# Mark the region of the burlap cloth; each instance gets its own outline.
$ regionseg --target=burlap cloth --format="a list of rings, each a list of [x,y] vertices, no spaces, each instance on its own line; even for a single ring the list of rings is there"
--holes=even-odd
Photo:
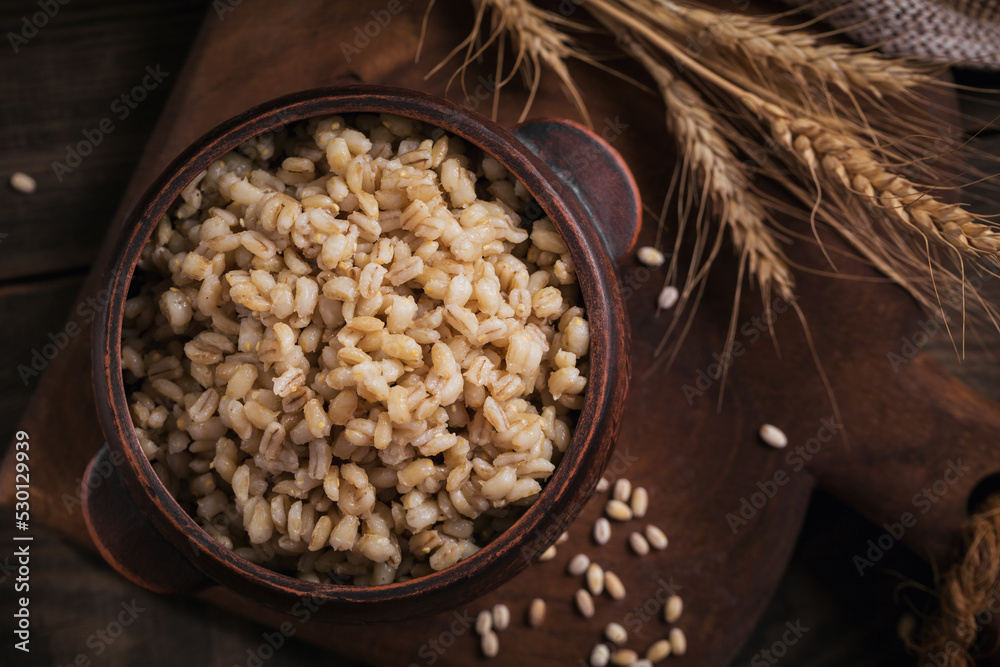
[[[864,45],[877,45],[885,54],[915,58],[920,60],[947,63],[981,70],[1000,70],[1000,0],[785,0],[789,5],[802,6],[815,16],[835,11],[827,19],[830,24],[845,30],[850,38]]]

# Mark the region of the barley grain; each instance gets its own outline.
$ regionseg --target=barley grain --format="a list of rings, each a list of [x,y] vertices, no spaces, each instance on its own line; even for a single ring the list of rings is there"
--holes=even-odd
[[[669,634],[669,638],[673,655],[682,656],[686,653],[687,646],[686,637],[683,631],[679,628],[672,628]]]
[[[677,595],[670,595],[665,603],[664,612],[664,620],[668,623],[673,624],[680,618],[683,612],[683,601],[681,597]]]
[[[595,490],[598,493],[602,493],[606,492],[610,488],[610,484],[609,480],[605,477],[601,477],[596,485]]]
[[[499,650],[499,639],[497,634],[491,630],[488,630],[481,638],[481,649],[485,657],[490,658],[497,657]]]
[[[612,496],[613,499],[623,502],[627,502],[631,496],[632,490],[632,486],[630,480],[626,478],[619,478],[615,483],[613,487]]]
[[[585,554],[579,553],[570,560],[567,566],[567,570],[570,575],[577,576],[583,575],[587,570],[590,564],[590,558]]]
[[[605,506],[605,513],[609,518],[619,522],[624,522],[632,519],[632,511],[628,504],[618,499],[610,499]]]
[[[528,623],[530,627],[535,628],[539,627],[544,621],[546,613],[546,604],[544,600],[540,598],[534,598],[530,604],[528,614]]]
[[[630,667],[634,666],[638,659],[638,655],[633,649],[618,649],[611,657],[611,663],[617,667]]]
[[[599,545],[603,545],[607,544],[611,536],[611,528],[610,523],[606,517],[599,517],[595,522],[593,529],[593,540]]]
[[[605,644],[596,644],[593,648],[590,655],[590,663],[591,667],[606,667],[609,665],[611,657],[611,649]]]
[[[650,546],[657,550],[665,550],[670,542],[664,532],[657,526],[651,524],[646,526],[645,531],[645,536]]]
[[[12,188],[19,192],[26,194],[34,193],[37,187],[37,183],[33,177],[23,172],[14,172],[10,178],[10,184]]]
[[[783,448],[787,446],[788,440],[784,432],[775,426],[770,424],[764,423],[759,430],[759,436],[765,443],[775,448]]]
[[[645,658],[652,663],[658,663],[670,656],[672,650],[672,646],[669,640],[665,639],[661,639],[653,643],[646,651]]]
[[[658,307],[662,310],[669,310],[674,307],[679,299],[680,293],[676,286],[669,285],[662,288],[657,300]]]
[[[635,488],[632,492],[629,502],[634,518],[643,518],[648,510],[649,500],[648,493],[645,488],[640,486]]]
[[[613,571],[606,571],[604,576],[605,590],[612,599],[617,600],[623,599],[626,595],[626,590],[622,581]]]
[[[509,626],[510,622],[510,611],[507,605],[499,603],[492,607],[492,619],[493,627],[498,631],[506,630]]]
[[[580,614],[586,618],[590,618],[594,616],[595,610],[593,598],[587,590],[581,588],[576,591],[575,596],[575,600],[576,606]]]
[[[628,539],[629,545],[635,554],[640,556],[644,556],[648,554],[650,550],[650,545],[644,536],[640,533],[636,532],[632,532]]]
[[[621,624],[614,622],[610,622],[605,628],[604,634],[607,639],[615,644],[620,646],[626,643],[628,639],[628,634],[625,628]]]
[[[641,263],[648,267],[655,268],[662,266],[665,262],[665,255],[659,250],[650,246],[643,246],[638,249],[637,253],[637,257]]]
[[[557,548],[555,545],[551,545],[539,556],[538,561],[541,562],[546,562],[551,560],[555,558],[557,554]]]
[[[491,612],[488,610],[482,610],[477,614],[475,628],[478,635],[483,635],[491,630],[493,626],[493,618]]]
[[[589,565],[586,571],[586,580],[587,586],[591,594],[595,596],[599,595],[603,592],[605,584],[605,577],[604,572],[600,565],[592,562]]]

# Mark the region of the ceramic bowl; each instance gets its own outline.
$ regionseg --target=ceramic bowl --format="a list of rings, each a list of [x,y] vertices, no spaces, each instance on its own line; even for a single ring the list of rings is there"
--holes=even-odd
[[[97,407],[107,443],[88,467],[83,507],[89,531],[105,559],[129,579],[160,592],[195,592],[214,585],[223,586],[248,599],[287,612],[307,597],[317,609],[317,617],[341,622],[384,621],[423,615],[461,605],[510,579],[546,549],[568,525],[592,491],[610,456],[623,407],[629,372],[627,319],[617,280],[617,265],[632,245],[639,229],[640,204],[634,181],[620,156],[598,136],[574,122],[552,119],[530,122],[509,130],[451,102],[414,91],[374,86],[352,86],[306,91],[262,104],[216,127],[193,144],[160,175],[128,217],[112,259],[104,269],[103,281],[111,296],[109,307],[93,326],[93,375]],[[140,253],[159,220],[190,181],[217,159],[253,136],[310,117],[354,112],[393,113],[439,127],[481,148],[517,176],[560,233],[575,264],[591,331],[590,375],[583,408],[566,453],[539,496],[514,525],[470,557],[442,571],[406,582],[370,587],[323,584],[300,580],[249,562],[212,539],[165,488],[140,448],[131,420],[123,380],[120,347],[124,306]]]

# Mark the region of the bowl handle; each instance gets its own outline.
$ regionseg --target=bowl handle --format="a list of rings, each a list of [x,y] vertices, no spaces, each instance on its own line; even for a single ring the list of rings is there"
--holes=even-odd
[[[157,593],[194,593],[208,587],[212,582],[158,532],[145,516],[133,499],[117,466],[109,446],[105,443],[87,466],[82,483],[82,510],[88,531],[103,558],[117,571],[135,584]]]
[[[541,119],[514,127],[513,133],[526,147],[546,164],[572,192],[584,207],[611,258],[620,265],[635,243],[639,232],[642,207],[638,189],[630,170],[621,156],[608,142],[586,127],[566,119]]]

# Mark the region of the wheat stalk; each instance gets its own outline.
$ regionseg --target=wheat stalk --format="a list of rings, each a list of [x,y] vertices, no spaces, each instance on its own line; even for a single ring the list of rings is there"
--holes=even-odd
[[[629,33],[610,27],[626,52],[634,57],[650,74],[656,82],[666,107],[666,121],[683,155],[687,156],[688,167],[705,189],[713,204],[719,223],[731,230],[736,248],[746,254],[750,276],[756,276],[766,302],[773,283],[781,297],[789,300],[794,291],[794,280],[772,231],[765,226],[765,208],[752,189],[741,164],[724,137],[720,124],[701,95],[655,57]],[[691,292],[693,282],[689,279],[686,291]]]
[[[995,262],[1000,258],[1000,236],[992,226],[983,223],[980,218],[959,205],[941,201],[931,189],[919,186],[909,179],[893,170],[857,137],[846,132],[832,119],[820,117],[792,117],[784,109],[748,94],[743,100],[748,109],[768,122],[773,137],[814,174],[824,179],[828,185],[836,184],[877,207],[906,231],[929,239],[941,247],[956,251],[963,255],[983,257]]]
[[[843,118],[821,120],[818,112],[785,99],[778,102],[768,100],[721,68],[713,68],[711,58],[694,58],[681,44],[660,32],[639,14],[622,11],[621,0],[592,0],[587,6],[606,25],[612,22],[625,26],[649,41],[707,82],[749,109],[766,123],[771,136],[807,165],[810,179],[836,178],[839,186],[843,182],[832,161],[838,158],[834,151],[841,144],[849,148],[849,155],[842,161],[852,181],[847,191],[867,202],[877,203],[880,210],[914,232],[928,234],[934,240],[959,251],[965,256],[983,257],[995,263],[1000,262],[1000,246],[992,229],[959,205],[945,204],[929,188],[921,187],[891,170],[870,146],[869,128]],[[793,122],[796,129],[813,131],[819,126],[826,142],[821,142],[829,168],[818,169],[811,163],[810,136],[792,131]],[[650,5],[646,0],[634,0],[633,4],[641,8]],[[855,188],[867,180],[873,188]],[[661,0],[661,5],[675,5],[667,0]],[[871,83],[870,90],[878,90],[876,83]]]
[[[965,308],[965,260],[1000,264],[1000,236],[993,225],[941,197],[943,188],[923,186],[918,179],[936,176],[917,159],[920,137],[900,136],[915,129],[888,111],[888,103],[903,103],[918,111],[925,102],[917,87],[932,82],[926,70],[911,67],[908,63],[840,45],[822,43],[818,37],[768,21],[669,0],[590,0],[583,6],[653,78],[666,108],[666,123],[680,151],[680,223],[676,248],[686,232],[696,237],[681,298],[701,293],[704,278],[718,253],[722,236],[709,244],[705,209],[732,238],[740,257],[740,276],[746,268],[765,296],[773,289],[787,299],[794,294],[794,278],[775,234],[772,213],[788,211],[760,197],[752,179],[743,172],[740,153],[753,154],[764,146],[772,157],[758,169],[756,178],[775,179],[807,207],[813,235],[830,259],[816,227],[818,220],[830,226],[864,259],[907,290],[924,306],[943,308],[941,294],[960,294]],[[477,24],[463,44],[467,51],[463,68],[486,47],[474,50],[475,36],[487,10],[492,14],[492,32],[488,44],[504,31],[518,52],[513,72],[523,69],[531,89],[521,119],[533,103],[542,65],[555,71],[584,117],[587,112],[566,63],[571,57],[602,66],[562,30],[581,27],[555,14],[538,9],[528,0],[477,0]],[[962,273],[957,274],[936,257],[937,250],[954,253]],[[667,280],[676,278],[677,252],[673,254]],[[993,319],[993,309],[972,292],[974,300]]]
[[[793,300],[794,279],[773,233],[765,224],[766,211],[759,197],[754,193],[737,157],[724,137],[723,121],[717,119],[701,95],[654,55],[628,32],[613,25],[607,25],[625,52],[637,60],[655,80],[665,105],[667,126],[674,136],[682,157],[683,166],[703,188],[704,198],[710,200],[719,226],[730,231],[734,245],[741,257],[738,274],[741,284],[744,269],[758,282],[763,302],[769,304],[772,285],[785,301]],[[704,208],[700,208],[695,223],[697,238],[681,296],[674,310],[674,316],[656,351],[660,354],[681,321],[681,315],[692,294],[703,282],[716,258],[720,246],[717,241],[706,258],[701,259],[707,234],[704,227]],[[676,282],[677,262],[687,216],[682,217],[665,282],[669,285]],[[739,289],[734,300],[734,314],[727,337],[727,350],[735,335],[739,296]],[[693,309],[686,319],[681,339],[691,325],[694,313]],[[680,347],[676,345],[666,364],[672,363]]]
[[[742,62],[751,63],[759,69],[776,67],[792,74],[800,85],[794,90],[807,91],[809,84],[824,83],[847,93],[857,90],[867,91],[880,99],[885,95],[893,96],[929,82],[931,77],[903,60],[886,58],[840,44],[824,44],[811,34],[792,28],[779,26],[767,20],[729,12],[721,14],[716,11],[666,0],[629,2],[629,6],[637,8],[664,28],[682,36],[707,30],[714,40],[713,45],[739,54]]]

